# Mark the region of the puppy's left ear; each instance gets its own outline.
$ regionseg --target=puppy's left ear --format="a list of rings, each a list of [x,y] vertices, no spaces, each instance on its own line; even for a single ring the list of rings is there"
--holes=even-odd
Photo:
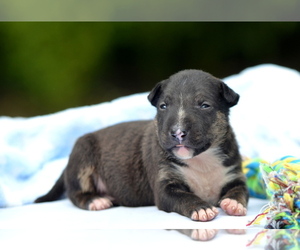
[[[229,106],[230,107],[234,106],[238,103],[239,99],[239,95],[230,88],[223,82],[221,80],[221,95],[222,95]]]
[[[164,80],[160,82],[156,84],[156,85],[152,90],[148,96],[148,99],[150,103],[154,106],[156,106],[159,98],[162,92],[163,87],[165,84],[167,80]]]

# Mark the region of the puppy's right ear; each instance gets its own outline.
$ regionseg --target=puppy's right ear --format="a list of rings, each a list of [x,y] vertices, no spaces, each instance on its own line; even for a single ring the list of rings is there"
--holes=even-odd
[[[154,106],[156,106],[159,98],[162,92],[163,86],[165,85],[166,81],[167,80],[164,80],[160,82],[156,84],[156,85],[152,90],[148,96],[148,99],[150,103]]]

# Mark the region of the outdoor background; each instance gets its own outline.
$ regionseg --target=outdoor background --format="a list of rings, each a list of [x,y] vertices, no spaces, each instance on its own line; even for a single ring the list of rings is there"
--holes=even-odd
[[[189,68],[202,69],[220,78],[238,73],[245,68],[265,63],[272,63],[292,68],[300,71],[300,23],[294,22],[265,22],[261,23],[211,22],[128,22],[1,22],[0,27],[0,116],[30,116],[41,115],[56,112],[67,108],[94,104],[110,100],[122,96],[151,90],[157,82],[180,70]]]

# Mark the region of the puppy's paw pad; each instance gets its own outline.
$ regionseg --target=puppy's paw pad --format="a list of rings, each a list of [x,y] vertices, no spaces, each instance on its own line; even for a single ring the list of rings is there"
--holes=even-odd
[[[192,232],[191,237],[193,240],[202,241],[207,241],[213,239],[216,235],[218,231],[217,229],[194,229]]]
[[[194,211],[192,214],[191,219],[197,221],[209,221],[213,219],[217,216],[218,212],[218,209],[214,207],[211,209],[209,208],[205,209],[201,209],[198,211]]]
[[[220,204],[220,206],[228,215],[239,216],[245,216],[247,212],[247,210],[242,204],[237,202],[236,200],[227,198],[223,200],[222,200]]]
[[[112,207],[113,204],[112,204],[111,200],[105,197],[101,197],[93,199],[89,205],[88,204],[88,209],[92,211],[104,210],[105,209]]]

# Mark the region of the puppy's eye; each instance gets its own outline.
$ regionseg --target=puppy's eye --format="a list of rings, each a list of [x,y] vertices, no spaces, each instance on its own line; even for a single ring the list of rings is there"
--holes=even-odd
[[[204,101],[201,105],[200,103],[200,108],[203,109],[209,109],[211,107],[210,104],[209,104],[205,102]]]
[[[161,103],[163,104],[160,104],[159,108],[162,110],[164,110],[168,107],[167,106],[165,103]]]

